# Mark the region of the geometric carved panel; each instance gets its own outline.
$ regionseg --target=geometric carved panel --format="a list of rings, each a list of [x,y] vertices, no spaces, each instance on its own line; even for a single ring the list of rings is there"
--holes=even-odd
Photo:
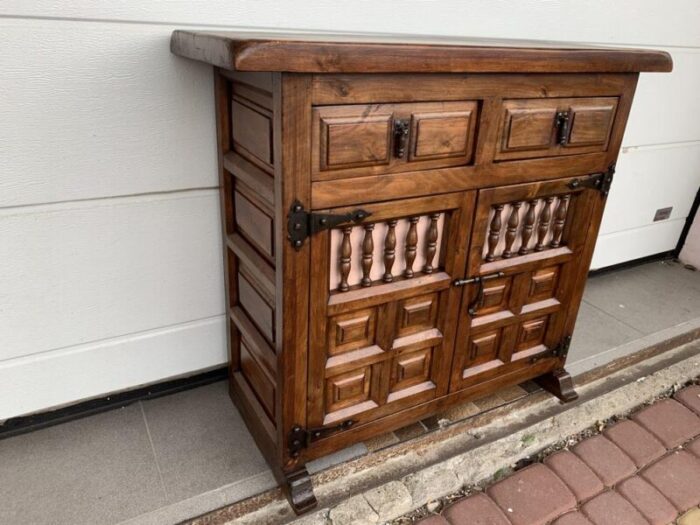
[[[335,355],[352,350],[369,346],[374,342],[376,326],[376,309],[367,309],[340,315],[330,319],[329,342],[329,355]]]
[[[432,348],[426,348],[415,351],[402,353],[397,355],[394,360],[394,369],[392,375],[392,382],[391,391],[393,392],[407,388],[430,380],[430,376],[432,355]]]
[[[326,392],[326,411],[327,413],[358,404],[370,398],[370,392],[372,371],[372,367],[368,366],[355,370],[333,377],[327,379]]]
[[[532,273],[528,295],[527,303],[539,301],[551,298],[555,295],[559,274],[559,266],[553,266],[536,270]]]
[[[483,284],[483,294],[482,299],[477,308],[477,315],[482,315],[502,311],[507,309],[512,281],[512,277],[504,277],[485,281]]]
[[[414,333],[435,327],[437,312],[437,305],[438,295],[435,293],[431,294],[414,297],[401,301],[399,305],[399,323],[397,336],[401,336]]]
[[[548,317],[547,315],[529,320],[523,322],[520,327],[515,352],[521,351],[543,344],[547,325]]]

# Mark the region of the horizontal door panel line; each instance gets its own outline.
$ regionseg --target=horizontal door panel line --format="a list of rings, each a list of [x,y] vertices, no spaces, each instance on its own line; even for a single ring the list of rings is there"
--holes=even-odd
[[[521,314],[524,315],[534,312],[539,314],[557,310],[562,305],[556,298],[550,298],[545,300],[533,303],[527,304],[522,307]]]
[[[258,197],[265,202],[270,209],[274,209],[274,178],[268,173],[264,171],[237,153],[231,151],[224,155],[223,162],[225,170],[231,174],[239,181],[255,192]]]
[[[393,342],[392,349],[405,351],[409,349],[418,349],[438,345],[443,339],[443,333],[437,328],[432,329],[405,336],[397,338]]]
[[[275,270],[243,237],[236,233],[227,236],[227,247],[250,268],[255,269],[256,280],[256,284],[261,284],[267,297],[275,297]]]
[[[479,275],[485,275],[500,271],[507,275],[520,273],[536,267],[543,261],[548,264],[558,264],[566,261],[572,258],[575,253],[569,248],[565,246],[540,252],[535,252],[525,255],[515,257],[511,259],[502,259],[491,262],[484,263],[479,266]]]
[[[449,288],[452,278],[445,272],[438,273],[405,279],[398,279],[389,284],[382,284],[369,288],[360,288],[346,292],[331,294],[328,304],[328,315],[333,315],[362,308],[376,305],[416,295]],[[382,294],[382,288],[385,288],[386,292]]]
[[[367,412],[380,406],[374,400],[368,400],[356,405],[355,405],[336,411],[328,413],[323,420],[323,426],[329,425],[352,418],[356,414]]]
[[[429,395],[425,393],[429,393],[436,388],[436,385],[431,381],[426,381],[419,384],[389,394],[387,401],[387,405],[405,398],[420,395]]]
[[[371,346],[348,352],[328,358],[326,365],[325,377],[330,377],[344,372],[350,370],[382,361],[390,357],[382,348],[376,345]]]

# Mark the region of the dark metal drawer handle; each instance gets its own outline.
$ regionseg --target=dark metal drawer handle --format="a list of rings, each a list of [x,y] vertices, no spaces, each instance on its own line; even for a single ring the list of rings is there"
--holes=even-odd
[[[394,120],[393,128],[394,142],[394,156],[400,159],[403,158],[405,154],[407,141],[409,133],[409,120]]]
[[[555,120],[555,126],[557,129],[557,143],[561,145],[566,145],[568,141],[570,118],[569,111],[560,111],[556,113]]]

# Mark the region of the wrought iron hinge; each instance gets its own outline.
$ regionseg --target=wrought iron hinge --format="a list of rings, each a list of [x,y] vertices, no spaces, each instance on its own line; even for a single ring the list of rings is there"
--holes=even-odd
[[[317,213],[306,211],[303,206],[299,201],[295,201],[291,207],[288,216],[288,238],[296,250],[300,249],[307,238],[315,233],[332,228],[340,224],[351,222],[358,223],[372,214],[362,209],[355,210],[346,214],[331,214]]]
[[[568,335],[562,339],[560,343],[547,352],[537,355],[531,358],[531,363],[534,363],[543,359],[550,358],[555,358],[566,359],[570,348],[572,336]]]
[[[336,432],[349,429],[355,424],[355,420],[346,420],[337,425],[310,429],[305,429],[299,425],[294,425],[288,435],[288,448],[290,456],[294,458],[299,456],[301,450],[308,447],[313,442]]]
[[[583,179],[576,178],[569,182],[568,186],[572,189],[587,188],[597,189],[604,196],[608,196],[615,172],[615,164],[611,164],[606,172],[595,174]]]

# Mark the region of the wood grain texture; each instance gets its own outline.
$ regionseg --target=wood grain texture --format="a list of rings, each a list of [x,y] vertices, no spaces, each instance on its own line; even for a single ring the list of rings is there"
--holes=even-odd
[[[541,43],[510,43],[510,47],[499,46],[499,42],[491,42],[489,46],[463,46],[457,38],[451,45],[402,44],[398,43],[382,44],[359,42],[321,42],[275,39],[273,34],[268,40],[248,40],[240,34],[221,32],[202,32],[178,30],[172,33],[171,50],[175,54],[229,69],[243,71],[278,71],[302,73],[390,73],[410,72],[414,73],[465,72],[473,73],[496,72],[617,72],[670,71],[673,65],[670,56],[666,52],[627,49],[583,48],[562,44],[561,48],[547,47]]]

